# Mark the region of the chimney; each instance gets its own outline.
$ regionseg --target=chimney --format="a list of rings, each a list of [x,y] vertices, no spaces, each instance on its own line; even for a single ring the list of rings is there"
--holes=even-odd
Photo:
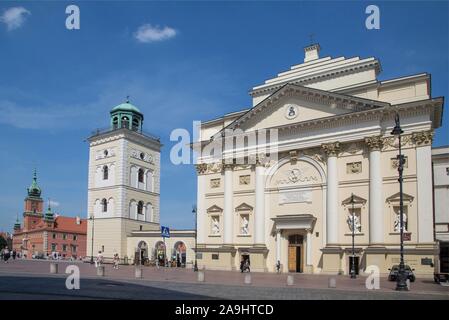
[[[80,217],[78,216],[76,216],[76,224],[79,225],[80,225],[81,221]]]
[[[319,56],[320,46],[317,42],[317,44],[312,44],[304,48],[305,54],[304,63],[307,62],[314,60],[319,59]]]

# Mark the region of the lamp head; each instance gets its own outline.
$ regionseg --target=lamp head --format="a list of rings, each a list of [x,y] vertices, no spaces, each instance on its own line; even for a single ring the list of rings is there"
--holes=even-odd
[[[396,113],[395,120],[395,126],[391,132],[391,134],[397,136],[403,133],[403,131],[400,126],[400,122],[399,115],[400,114]]]

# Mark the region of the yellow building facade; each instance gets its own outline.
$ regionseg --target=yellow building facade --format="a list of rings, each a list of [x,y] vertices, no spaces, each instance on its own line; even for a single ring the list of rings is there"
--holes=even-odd
[[[405,263],[414,268],[417,275],[432,275],[434,269],[426,262],[429,258],[434,261],[437,251],[434,235],[431,158],[431,145],[434,132],[441,124],[443,98],[432,98],[430,74],[421,74],[382,81],[377,78],[381,70],[380,63],[376,58],[319,57],[320,45],[312,45],[305,48],[306,57],[303,62],[249,90],[254,104],[250,108],[202,123],[198,140],[192,147],[198,152],[197,185],[198,265],[213,269],[237,270],[242,259],[249,259],[252,271],[276,271],[278,266],[281,272],[344,274],[349,273],[349,260],[353,255],[352,239],[354,234],[354,258],[360,272],[371,266],[377,266],[381,273],[386,273],[391,266],[399,263],[399,218],[398,147],[397,140],[390,133],[398,113],[403,131],[401,148],[406,160],[404,171],[404,227]]]

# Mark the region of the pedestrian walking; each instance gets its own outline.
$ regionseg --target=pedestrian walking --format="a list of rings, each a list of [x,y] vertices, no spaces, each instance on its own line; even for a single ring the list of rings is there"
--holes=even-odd
[[[115,269],[119,269],[119,265],[120,259],[118,253],[116,253],[114,254],[113,263],[113,268]]]
[[[16,258],[16,254],[17,254],[15,249],[13,249],[12,254],[13,260],[17,259]]]
[[[8,246],[6,246],[3,251],[3,256],[5,264],[6,262],[7,264],[10,257],[10,252]]]
[[[101,251],[99,251],[95,261],[95,267],[98,268],[103,262],[103,256]]]

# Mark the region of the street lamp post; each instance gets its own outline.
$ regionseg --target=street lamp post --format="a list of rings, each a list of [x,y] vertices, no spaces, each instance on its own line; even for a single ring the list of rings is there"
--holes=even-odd
[[[350,274],[350,278],[352,279],[356,279],[355,262],[355,222],[354,203],[354,195],[355,194],[351,193],[352,214],[352,260]]]
[[[405,272],[404,256],[403,233],[404,226],[403,215],[403,178],[404,156],[402,155],[401,142],[401,135],[403,131],[400,126],[400,121],[398,112],[396,113],[395,120],[395,126],[392,131],[391,134],[398,138],[398,144],[399,154],[397,155],[398,165],[398,171],[399,177],[398,179],[400,191],[399,193],[400,197],[399,208],[400,206],[400,260],[396,286],[396,291],[408,291],[408,287],[406,281],[407,276]]]
[[[197,209],[196,205],[193,205],[192,212],[194,214],[195,218],[195,255],[194,268],[194,272],[196,272],[198,271],[197,258]]]
[[[94,216],[93,213],[89,219],[90,221],[91,219],[92,224],[92,228],[91,245],[91,254],[90,263],[93,264],[94,262],[93,254],[94,242],[93,243],[94,239]]]

